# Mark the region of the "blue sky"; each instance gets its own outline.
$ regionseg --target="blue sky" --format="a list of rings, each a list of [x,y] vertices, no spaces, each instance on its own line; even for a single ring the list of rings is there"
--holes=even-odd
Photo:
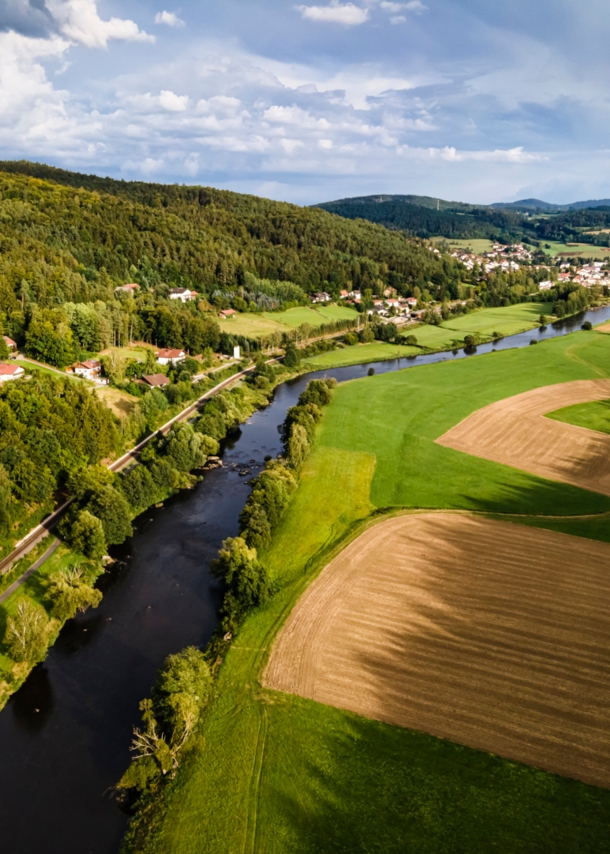
[[[376,193],[415,193],[481,203],[535,196],[555,202],[610,196],[610,103],[607,93],[610,26],[610,3],[599,0],[505,0],[504,4],[480,0],[219,0],[168,5],[147,0],[0,0],[0,158],[29,158],[79,170],[125,178],[205,184],[306,204],[349,196]]]

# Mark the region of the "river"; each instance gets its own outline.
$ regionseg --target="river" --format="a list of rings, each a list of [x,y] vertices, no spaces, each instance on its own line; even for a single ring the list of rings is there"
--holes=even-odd
[[[168,500],[162,508],[148,510],[136,521],[134,537],[112,553],[118,560],[99,582],[105,596],[100,606],[67,623],[43,665],[38,666],[0,714],[0,846],[3,854],[116,854],[129,819],[107,792],[127,767],[132,726],[139,724],[138,701],[147,696],[165,656],[190,644],[205,646],[216,624],[220,592],[208,569],[224,538],[238,534],[238,516],[250,491],[246,482],[264,466],[265,455],[276,456],[282,449],[277,428],[311,377],[331,375],[342,381],[365,376],[372,367],[377,374],[419,365],[472,356],[462,350],[353,366],[304,376],[279,386],[269,407],[254,414],[222,448],[223,467],[207,472],[203,483]],[[478,347],[476,353],[528,346],[531,340],[542,340],[575,331],[585,319],[597,323],[610,319],[610,306],[554,325]]]

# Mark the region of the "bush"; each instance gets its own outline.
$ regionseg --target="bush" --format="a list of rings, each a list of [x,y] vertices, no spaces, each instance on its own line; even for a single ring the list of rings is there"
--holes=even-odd
[[[357,333],[351,332],[345,336],[344,341],[348,346],[354,346],[359,343],[359,339]]]
[[[592,330],[592,323],[589,321],[585,321],[581,326],[582,331],[583,330],[588,331]]]
[[[359,339],[361,343],[370,343],[375,340],[375,334],[373,330],[370,326],[365,326],[363,330],[359,334]]]
[[[467,334],[464,338],[464,343],[465,347],[476,347],[479,342],[479,337],[475,334]]]

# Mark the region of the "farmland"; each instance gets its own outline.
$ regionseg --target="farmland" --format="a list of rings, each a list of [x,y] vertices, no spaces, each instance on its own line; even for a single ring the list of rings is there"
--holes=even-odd
[[[249,616],[228,652],[216,684],[217,696],[182,768],[167,788],[151,824],[135,822],[125,850],[164,852],[264,851],[273,854],[294,851],[464,852],[498,850],[509,854],[559,851],[569,854],[596,854],[606,846],[610,809],[610,792],[410,729],[388,725],[345,710],[263,687],[262,675],[277,633],[312,580],[358,536],[383,520],[415,509],[472,511],[523,527],[514,549],[523,549],[531,528],[538,543],[550,543],[551,531],[578,536],[583,566],[610,538],[610,497],[442,446],[436,440],[474,412],[498,401],[552,384],[609,377],[610,340],[604,334],[585,332],[526,348],[372,377],[340,385],[319,429],[315,449],[304,466],[298,490],[269,547],[259,555],[280,589],[267,605]],[[499,555],[498,579],[508,559],[496,539],[480,552]],[[427,536],[426,547],[436,549],[435,538]]]
[[[610,544],[590,542],[586,564],[582,559],[582,539],[466,515],[441,513],[404,515],[381,522],[358,537],[332,561],[299,601],[275,643],[264,677],[264,685],[390,723],[419,730],[590,783],[610,787],[610,746],[605,719],[610,690],[610,668],[605,655],[610,627]]]
[[[603,401],[610,397],[610,380],[598,379],[553,385],[523,393],[491,404],[472,414],[438,439],[438,444],[498,462],[554,480],[597,491],[610,496],[610,437],[574,425],[542,417],[553,410],[592,401]]]
[[[307,364],[314,368],[330,368],[367,361],[372,361],[413,355],[418,353],[462,347],[465,335],[472,334],[479,336],[483,340],[490,340],[494,332],[504,336],[516,334],[539,326],[540,315],[550,316],[552,303],[523,303],[517,305],[498,308],[485,308],[444,322],[441,326],[421,325],[405,329],[404,334],[413,334],[417,341],[417,348],[377,342],[371,344],[359,345],[343,350],[331,351],[307,358]]]

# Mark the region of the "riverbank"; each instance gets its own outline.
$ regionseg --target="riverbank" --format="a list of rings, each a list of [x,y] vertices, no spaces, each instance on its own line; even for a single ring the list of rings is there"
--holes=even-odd
[[[505,852],[552,850],[595,854],[603,847],[610,810],[610,793],[410,730],[399,729],[294,696],[270,691],[262,687],[261,677],[274,637],[302,592],[333,555],[364,528],[390,512],[412,512],[419,508],[465,510],[523,521],[535,526],[610,542],[606,521],[610,505],[605,497],[454,452],[436,444],[435,439],[469,413],[497,399],[548,384],[607,376],[610,338],[600,333],[579,333],[568,340],[548,341],[545,347],[516,350],[390,374],[340,386],[319,430],[314,452],[303,468],[299,487],[269,549],[260,555],[281,590],[271,602],[249,617],[228,651],[217,681],[217,696],[174,782],[133,821],[123,851],[162,854],[176,850],[196,854],[241,850],[273,852],[335,850],[377,850],[403,852],[407,847],[434,853],[450,844],[459,851],[488,849],[490,826]]]
[[[16,614],[21,602],[40,608],[50,617],[52,605],[43,581],[54,574],[75,566],[85,568],[93,580],[105,572],[100,564],[93,565],[80,554],[62,544],[59,550],[49,554],[49,559],[40,563],[38,559],[49,545],[45,539],[35,546],[28,559],[22,557],[17,568],[19,575],[12,571],[7,574],[5,589],[10,585],[15,588],[0,602],[0,638],[4,638],[7,621]],[[11,656],[5,641],[0,639],[0,712],[11,696],[20,688],[39,661],[15,661]],[[290,372],[281,371],[264,391],[259,388],[247,386],[234,407],[235,416],[242,422],[246,421],[254,411],[267,405],[276,384],[290,376]],[[192,489],[198,479],[184,473],[180,487],[157,488],[155,494],[145,506],[139,506],[128,521],[135,522],[153,505],[159,505],[183,489]],[[137,458],[131,454],[149,444],[156,437],[152,435],[110,466],[118,471],[137,462]],[[47,637],[47,651],[53,646],[66,619],[50,625]],[[189,415],[196,415],[195,407],[200,401],[184,409],[165,425],[168,429],[173,423]],[[34,574],[28,566],[28,562],[36,568]]]

